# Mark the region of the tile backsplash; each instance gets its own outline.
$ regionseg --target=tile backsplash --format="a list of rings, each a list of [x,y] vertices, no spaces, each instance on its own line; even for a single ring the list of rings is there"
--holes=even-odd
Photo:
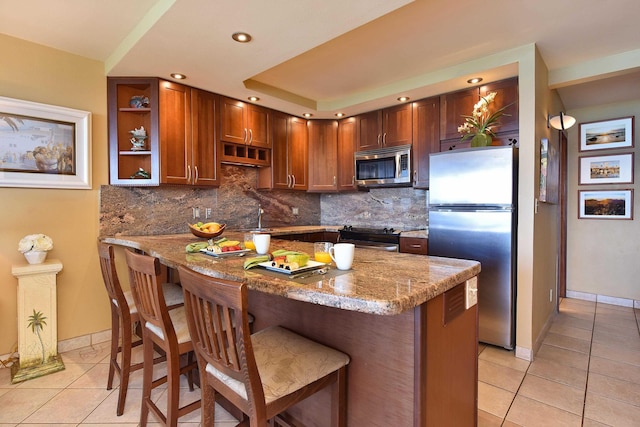
[[[373,189],[368,191],[333,194],[319,194],[294,191],[265,191],[256,189],[257,173],[256,168],[228,165],[221,165],[221,186],[217,188],[198,188],[186,186],[136,187],[102,186],[100,196],[100,235],[149,235],[183,233],[188,232],[187,223],[196,222],[193,217],[194,207],[200,210],[200,220],[226,223],[228,227],[236,229],[256,228],[258,221],[258,206],[261,205],[264,211],[262,222],[263,227],[274,227],[296,225],[346,225],[376,227],[427,228],[426,191],[402,188]],[[205,218],[207,208],[211,209],[211,219]],[[292,213],[297,207],[297,214]]]

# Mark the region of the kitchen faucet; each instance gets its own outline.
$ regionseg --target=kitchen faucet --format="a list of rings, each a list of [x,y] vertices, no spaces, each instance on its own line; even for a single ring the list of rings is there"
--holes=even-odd
[[[262,229],[262,215],[264,212],[264,211],[261,207],[261,205],[259,205],[258,214],[258,224],[257,229],[260,230]]]

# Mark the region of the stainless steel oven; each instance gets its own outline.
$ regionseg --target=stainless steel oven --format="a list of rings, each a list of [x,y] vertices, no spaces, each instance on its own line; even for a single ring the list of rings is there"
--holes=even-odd
[[[364,248],[392,252],[399,252],[399,243],[400,233],[391,228],[363,228],[348,226],[344,226],[339,232],[338,242],[351,243],[355,244],[357,248]]]
[[[363,187],[380,187],[411,186],[411,145],[405,145],[403,146],[389,147],[365,151],[360,151],[355,153],[355,163],[356,185]]]

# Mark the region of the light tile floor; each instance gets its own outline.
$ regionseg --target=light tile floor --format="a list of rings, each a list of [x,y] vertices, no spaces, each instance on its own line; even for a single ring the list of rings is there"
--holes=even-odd
[[[552,426],[614,427],[640,426],[640,339],[639,328],[640,310],[565,298],[560,305],[560,310],[533,363],[515,358],[512,352],[481,344],[479,358],[479,427]],[[115,413],[118,389],[107,391],[105,387],[108,368],[108,342],[62,354],[66,370],[11,386],[9,369],[0,369],[0,427],[93,426],[136,426],[138,421],[142,371],[132,373],[124,414],[118,418]],[[235,426],[236,421],[223,409],[216,407],[217,427]],[[181,418],[179,425],[197,427],[200,420],[200,410]],[[184,402],[199,398],[199,391],[189,392],[185,381],[182,382]],[[158,390],[153,397],[160,402],[165,402],[164,390]],[[142,356],[136,351],[135,358]]]
[[[623,427],[640,425],[640,310],[636,309],[573,299],[563,299],[560,304],[560,310],[532,363],[514,357],[512,352],[490,346],[481,345],[479,355],[479,427],[551,426],[555,427],[568,426],[585,427],[608,426]]]

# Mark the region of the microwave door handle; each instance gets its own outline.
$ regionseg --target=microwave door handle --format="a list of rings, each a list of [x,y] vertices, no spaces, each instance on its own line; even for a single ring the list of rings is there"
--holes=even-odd
[[[396,162],[395,168],[396,174],[396,178],[400,178],[401,176],[402,171],[401,170],[401,157],[400,155],[396,155],[395,158],[395,164]]]

